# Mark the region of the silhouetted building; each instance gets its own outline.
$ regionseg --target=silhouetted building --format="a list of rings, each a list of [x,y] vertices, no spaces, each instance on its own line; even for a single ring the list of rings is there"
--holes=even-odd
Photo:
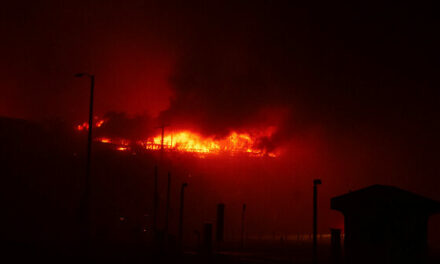
[[[331,199],[331,208],[343,212],[345,219],[345,255],[348,263],[421,263],[426,261],[427,251],[427,232],[428,218],[433,214],[440,212],[440,203],[409,192],[390,186],[375,185],[340,196]]]

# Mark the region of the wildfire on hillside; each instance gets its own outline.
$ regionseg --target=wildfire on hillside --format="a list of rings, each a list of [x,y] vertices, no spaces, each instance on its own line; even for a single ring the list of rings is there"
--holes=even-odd
[[[189,130],[182,130],[165,133],[163,137],[160,133],[158,135],[140,140],[131,140],[122,138],[100,137],[95,137],[94,140],[104,144],[110,144],[114,146],[117,151],[127,151],[133,146],[138,146],[147,151],[162,151],[200,154],[200,157],[210,154],[243,155],[254,157],[276,157],[280,154],[273,151],[269,151],[265,148],[260,146],[261,139],[266,138],[270,138],[276,130],[276,127],[269,127],[261,131],[243,132],[231,131],[226,137],[205,136]],[[89,127],[87,122],[76,126],[76,131],[87,131]],[[106,120],[95,117],[94,123],[96,128],[100,128]]]

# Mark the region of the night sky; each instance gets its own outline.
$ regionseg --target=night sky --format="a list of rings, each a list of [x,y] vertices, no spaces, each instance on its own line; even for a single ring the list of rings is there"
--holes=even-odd
[[[279,130],[266,144],[270,148],[283,150],[288,160],[298,158],[311,174],[318,175],[338,194],[374,183],[392,184],[438,199],[440,143],[439,103],[440,95],[438,82],[439,58],[438,15],[435,8],[428,3],[371,4],[363,6],[338,5],[333,2],[323,5],[295,7],[288,1],[212,1],[164,3],[145,1],[10,1],[2,4],[0,12],[0,115],[31,120],[60,119],[73,124],[87,120],[89,88],[87,80],[72,77],[77,71],[96,74],[96,115],[103,116],[109,112],[120,112],[132,116],[138,115],[171,123],[174,127],[194,129],[206,135],[222,136],[231,130],[276,126]]]

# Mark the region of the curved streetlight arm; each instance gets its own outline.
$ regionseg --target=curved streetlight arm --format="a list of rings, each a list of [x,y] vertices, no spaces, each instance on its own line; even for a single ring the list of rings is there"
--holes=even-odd
[[[78,73],[73,76],[79,78],[85,76],[90,77],[94,76],[88,73]]]

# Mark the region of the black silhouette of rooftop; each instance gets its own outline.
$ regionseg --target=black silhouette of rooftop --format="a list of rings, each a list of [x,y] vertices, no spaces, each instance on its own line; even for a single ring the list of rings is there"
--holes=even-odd
[[[440,203],[431,199],[419,195],[414,193],[391,186],[381,185],[374,185],[342,195],[335,197],[331,199],[331,208],[343,212],[357,210],[364,210],[370,208],[386,208],[391,209],[423,211],[429,215],[440,212]]]
[[[430,215],[440,212],[440,203],[413,193],[392,186],[374,185],[363,189],[332,198],[330,208],[341,211],[344,215],[345,237],[345,246],[346,263],[425,263],[427,255],[427,240],[428,220]]]

